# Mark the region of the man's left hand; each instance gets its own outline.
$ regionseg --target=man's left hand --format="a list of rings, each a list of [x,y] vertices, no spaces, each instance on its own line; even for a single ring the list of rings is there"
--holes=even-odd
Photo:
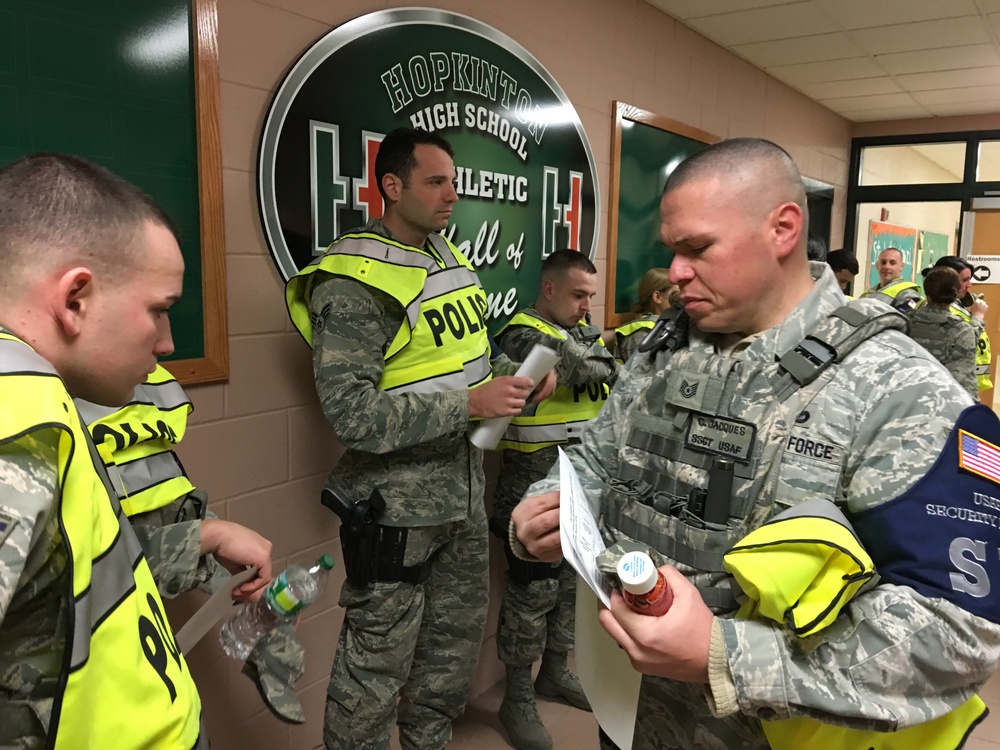
[[[599,615],[600,623],[628,654],[633,667],[641,673],[687,682],[708,683],[708,664],[712,627],[714,616],[705,604],[697,590],[681,573],[670,565],[660,568],[673,594],[672,606],[664,615],[657,617],[635,613],[625,602],[618,591],[612,593],[610,610],[602,606]]]
[[[554,369],[552,369],[541,379],[532,392],[529,400],[533,403],[539,402],[551,396],[554,392],[557,386],[557,377]]]

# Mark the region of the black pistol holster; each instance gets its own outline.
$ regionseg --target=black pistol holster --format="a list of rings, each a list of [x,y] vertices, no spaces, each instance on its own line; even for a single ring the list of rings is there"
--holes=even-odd
[[[353,587],[366,588],[371,582],[400,582],[415,585],[424,583],[429,577],[433,558],[419,565],[404,566],[404,557],[408,530],[404,527],[389,527],[378,523],[387,506],[378,488],[373,489],[368,499],[355,504],[327,486],[322,492],[321,500],[324,505],[334,511],[341,519],[341,544],[347,580]]]

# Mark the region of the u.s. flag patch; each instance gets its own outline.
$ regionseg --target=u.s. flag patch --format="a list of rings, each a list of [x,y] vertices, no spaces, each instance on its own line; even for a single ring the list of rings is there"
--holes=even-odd
[[[970,433],[960,429],[958,445],[959,451],[959,466],[964,469],[1000,485],[1000,450],[997,446]]]

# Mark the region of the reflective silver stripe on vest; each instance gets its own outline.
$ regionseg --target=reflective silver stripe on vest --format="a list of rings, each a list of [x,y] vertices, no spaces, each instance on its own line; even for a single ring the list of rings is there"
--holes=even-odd
[[[435,393],[453,390],[463,390],[483,382],[491,373],[489,350],[479,357],[469,362],[463,364],[463,371],[437,376],[391,388],[384,389],[386,392],[397,393]]]
[[[152,406],[162,411],[169,411],[191,404],[182,387],[177,381],[168,381],[163,383],[156,384],[144,383],[137,386],[131,399],[121,407],[108,407],[80,399],[75,400],[79,411],[85,423],[89,426],[95,422],[130,406],[137,405]]]
[[[482,288],[475,273],[463,266],[460,266],[433,272],[428,274],[421,297],[423,301],[431,300],[448,293],[466,288]]]
[[[101,478],[118,521],[119,533],[113,544],[100,557],[92,562],[90,587],[74,603],[74,630],[70,669],[74,670],[83,666],[89,657],[91,635],[96,629],[136,587],[133,571],[143,555],[140,544],[119,503],[101,459],[90,437],[86,434],[85,439],[96,471]]]
[[[168,480],[183,476],[183,471],[174,453],[170,450],[154,454],[123,464],[115,464],[109,468],[109,474],[114,473],[119,477],[121,485],[113,487],[120,498],[128,497]]]
[[[586,427],[592,419],[555,424],[527,425],[511,424],[506,431],[505,440],[534,444],[557,442],[561,443],[570,440],[580,439]]]
[[[50,375],[59,376],[51,364],[34,351],[31,347],[19,340],[0,339],[0,375],[10,375],[22,373],[29,375]]]

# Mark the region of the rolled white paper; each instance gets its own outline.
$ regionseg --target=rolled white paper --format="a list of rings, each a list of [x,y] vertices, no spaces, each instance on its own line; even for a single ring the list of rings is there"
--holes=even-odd
[[[536,343],[525,360],[514,375],[522,377],[530,377],[534,386],[549,372],[559,359],[559,355],[553,350],[546,346]],[[496,447],[513,417],[499,417],[484,420],[473,432],[470,439],[473,444],[484,450],[491,450]]]

